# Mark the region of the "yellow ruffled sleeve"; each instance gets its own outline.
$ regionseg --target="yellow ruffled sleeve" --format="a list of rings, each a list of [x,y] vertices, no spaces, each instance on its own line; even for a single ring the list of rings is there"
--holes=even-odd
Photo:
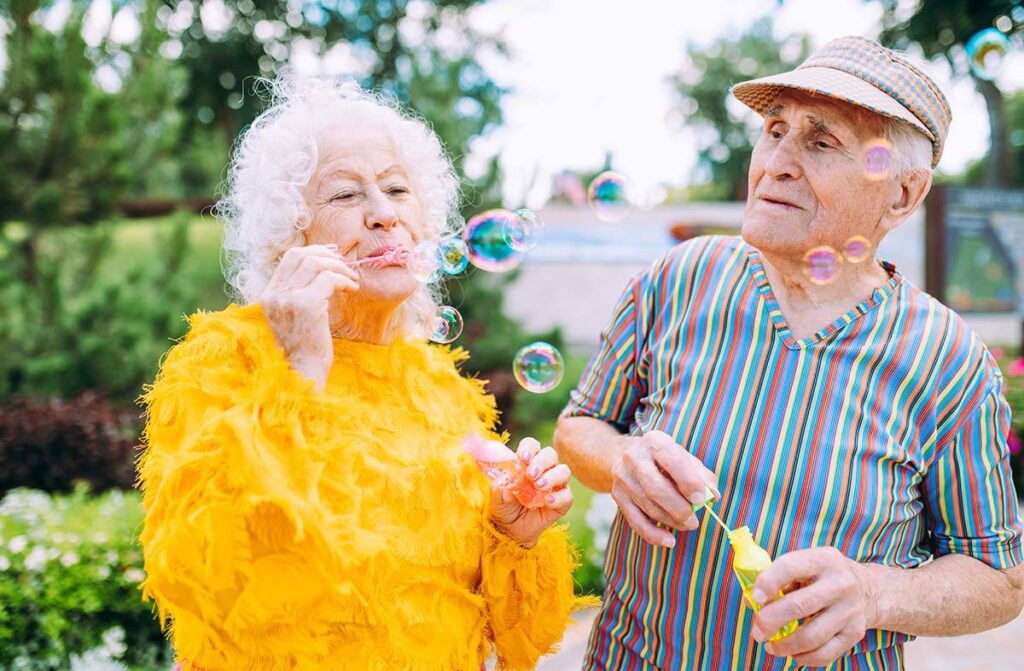
[[[145,450],[138,463],[138,486],[143,490],[144,523],[141,535],[147,577],[142,584],[143,598],[157,601],[162,626],[169,625],[178,657],[208,671],[315,668],[312,661],[326,653],[328,619],[319,615],[326,600],[346,591],[356,597],[356,581],[345,580],[345,569],[385,542],[357,524],[360,505],[356,497],[332,508],[351,511],[351,517],[331,514],[317,503],[316,463],[304,457],[310,437],[332,412],[341,412],[337,400],[317,392],[312,381],[291,369],[257,306],[231,307],[220,313],[198,313],[190,318],[190,333],[167,354],[156,379],[140,399],[146,406]]]
[[[481,571],[481,592],[486,602],[491,630],[500,668],[517,671],[534,668],[541,656],[555,651],[570,621],[570,613],[581,608],[600,605],[597,597],[576,597],[574,593],[573,570],[578,564],[578,553],[570,540],[567,526],[557,525],[545,530],[535,546],[527,549],[503,534],[488,523],[485,527],[487,535]]]

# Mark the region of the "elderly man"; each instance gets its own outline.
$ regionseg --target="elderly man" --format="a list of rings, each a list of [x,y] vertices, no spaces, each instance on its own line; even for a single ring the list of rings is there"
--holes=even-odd
[[[555,447],[587,487],[611,493],[619,507],[607,550],[605,601],[591,636],[585,669],[780,669],[803,665],[847,669],[902,669],[903,643],[916,635],[943,636],[981,631],[1015,618],[1024,602],[1021,525],[1008,467],[1009,409],[1002,395],[1000,372],[984,346],[959,317],[906,280],[891,263],[871,260],[880,240],[919,207],[930,187],[951,119],[948,103],[936,84],[903,56],[866,39],[848,37],[831,42],[793,72],[735,85],[732,94],[764,117],[764,128],[752,154],[742,238],[701,238],[679,245],[626,287],[590,364],[559,421]],[[727,536],[699,508],[708,501],[728,526],[746,526],[777,561],[759,576],[751,596],[764,606],[756,615],[742,605],[740,587],[731,574]],[[763,643],[794,618],[802,624],[786,639]]]

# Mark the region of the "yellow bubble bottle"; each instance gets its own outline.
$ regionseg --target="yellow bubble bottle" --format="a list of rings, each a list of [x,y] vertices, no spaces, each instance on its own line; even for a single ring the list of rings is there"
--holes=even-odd
[[[771,566],[772,562],[770,555],[753,540],[750,529],[744,526],[728,532],[728,537],[734,553],[733,562],[733,570],[740,584],[746,603],[756,614],[764,605],[758,604],[750,597],[755,581],[760,573]],[[793,633],[799,624],[796,620],[784,625],[773,635],[767,640],[775,641],[783,638]],[[784,594],[780,591],[775,598],[781,598]]]

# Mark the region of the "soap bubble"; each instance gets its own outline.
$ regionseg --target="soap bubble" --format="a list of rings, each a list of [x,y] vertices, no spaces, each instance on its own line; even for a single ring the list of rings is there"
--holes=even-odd
[[[470,262],[476,267],[489,272],[505,272],[518,266],[522,259],[522,254],[511,246],[504,236],[508,226],[515,226],[515,216],[505,209],[493,209],[477,215],[470,219],[463,234],[463,238],[468,247]]]
[[[846,261],[852,264],[859,264],[871,257],[871,243],[866,237],[858,235],[850,238],[844,245],[843,252]]]
[[[834,249],[828,246],[819,246],[808,251],[804,257],[804,271],[807,277],[814,283],[820,285],[825,285],[836,279],[841,259]]]
[[[439,279],[441,272],[438,254],[438,244],[432,241],[422,241],[414,247],[408,261],[408,267],[410,272],[416,280],[422,283],[433,283]]]
[[[587,193],[588,202],[595,212],[600,220],[607,222],[617,221],[625,216],[630,212],[632,205],[626,178],[618,172],[606,171],[596,176],[589,186]]]
[[[430,340],[436,343],[443,344],[451,343],[461,335],[463,328],[463,320],[461,315],[456,308],[449,306],[441,306],[437,309],[434,327]]]
[[[513,363],[513,373],[518,383],[526,390],[535,393],[545,393],[550,391],[558,385],[564,376],[564,363],[561,353],[553,346],[546,342],[538,341],[522,347],[516,354]]]
[[[965,49],[971,71],[978,79],[991,80],[995,79],[1009,47],[1009,41],[1005,34],[994,28],[987,28],[973,35],[966,43]]]
[[[465,241],[460,238],[449,238],[442,241],[437,251],[442,271],[449,275],[457,275],[465,270],[469,263],[469,250]]]
[[[870,143],[866,148],[864,154],[864,166],[865,176],[869,179],[875,181],[884,179],[889,176],[893,162],[891,145],[886,141],[882,139],[877,139]]]
[[[527,208],[520,208],[513,212],[513,219],[506,223],[504,234],[507,244],[513,249],[520,252],[526,251],[535,246],[544,228],[544,222],[537,213]]]

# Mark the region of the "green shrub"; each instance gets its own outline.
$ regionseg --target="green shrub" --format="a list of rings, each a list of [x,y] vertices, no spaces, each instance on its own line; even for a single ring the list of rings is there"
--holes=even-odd
[[[175,216],[164,225],[154,226],[146,241],[121,240],[117,225],[56,231],[43,238],[35,273],[26,274],[17,227],[7,226],[0,238],[0,313],[6,316],[0,320],[0,398],[16,395],[72,397],[85,390],[102,389],[112,400],[130,404],[145,383],[154,377],[160,357],[185,330],[183,316],[216,299],[218,307],[224,304],[219,263],[215,254],[204,258],[190,241],[191,216]]]
[[[86,481],[95,492],[115,488],[130,489],[135,481],[134,448],[139,443],[137,413],[130,411],[117,411],[102,394],[87,392],[71,400],[49,399],[44,401],[22,398],[0,403],[0,497],[9,490],[21,487],[60,492],[70,491],[76,481]]]
[[[1024,450],[1022,446],[1024,442],[1024,357],[1019,353],[1010,353],[997,349],[993,349],[1004,375],[1004,393],[1012,412],[1012,428],[1013,434],[1010,438],[1011,464],[1015,486],[1019,498],[1024,502]]]
[[[0,670],[52,671],[70,669],[76,659],[89,658],[115,661],[131,670],[150,671],[167,668],[172,661],[171,653],[150,606],[142,603],[138,587],[143,577],[141,552],[136,537],[143,516],[138,493],[115,491],[92,497],[83,486],[69,495],[55,496],[29,489],[12,490],[0,503]]]

